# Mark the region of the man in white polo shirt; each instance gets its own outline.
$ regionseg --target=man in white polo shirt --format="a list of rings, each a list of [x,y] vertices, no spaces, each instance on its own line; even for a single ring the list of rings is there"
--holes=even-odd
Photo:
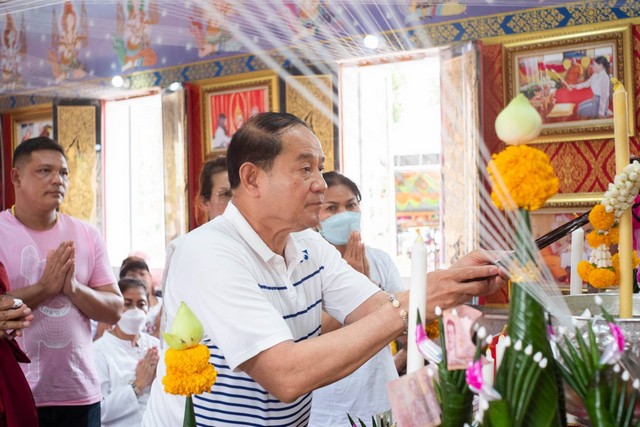
[[[197,424],[208,426],[306,426],[311,404],[311,391],[350,374],[406,329],[406,311],[409,300],[408,291],[392,296],[383,292],[365,277],[348,266],[337,251],[312,229],[318,225],[320,209],[326,187],[322,175],[324,156],[319,141],[302,120],[285,113],[261,113],[250,120],[234,135],[227,154],[230,183],[234,196],[224,214],[186,235],[175,250],[167,276],[166,291],[167,330],[180,302],[185,301],[203,323],[212,361],[218,371],[218,377],[210,393],[194,396]],[[495,292],[504,283],[496,267],[488,264],[475,252],[463,259],[456,268],[431,273],[427,312],[433,313],[434,305],[449,306],[465,302],[472,296]],[[156,391],[151,395],[144,426],[172,425],[167,408],[161,406],[162,395]],[[349,326],[319,337],[322,309]]]

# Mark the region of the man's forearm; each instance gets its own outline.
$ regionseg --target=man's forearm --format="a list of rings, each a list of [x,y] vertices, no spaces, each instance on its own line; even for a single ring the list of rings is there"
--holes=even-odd
[[[115,285],[109,285],[93,288],[83,285],[77,285],[72,292],[67,294],[71,301],[83,314],[91,319],[111,325],[116,324],[122,313],[124,302]]]
[[[47,291],[47,288],[38,283],[19,289],[12,289],[7,293],[12,296],[20,299],[29,307],[34,310],[48,299],[57,294],[53,294]]]

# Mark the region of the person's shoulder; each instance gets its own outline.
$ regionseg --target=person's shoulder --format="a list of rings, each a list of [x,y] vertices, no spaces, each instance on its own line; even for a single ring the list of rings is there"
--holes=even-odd
[[[365,254],[366,254],[377,259],[391,262],[393,261],[390,255],[385,251],[381,249],[370,246],[365,244]]]
[[[98,228],[94,225],[88,222],[72,216],[62,213],[58,213],[58,217],[60,221],[65,223],[66,225],[71,227],[84,229],[92,233],[96,233],[100,234]]]

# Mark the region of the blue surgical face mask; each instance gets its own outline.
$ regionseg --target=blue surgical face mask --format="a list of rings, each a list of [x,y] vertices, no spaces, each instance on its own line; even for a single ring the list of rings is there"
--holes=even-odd
[[[320,233],[326,240],[335,245],[344,245],[348,243],[349,237],[352,231],[360,231],[360,226],[361,212],[346,211],[334,215],[326,219],[320,223]]]

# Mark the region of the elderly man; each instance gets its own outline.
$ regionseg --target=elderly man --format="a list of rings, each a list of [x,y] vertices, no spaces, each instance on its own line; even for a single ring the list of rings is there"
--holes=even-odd
[[[324,157],[319,141],[303,121],[287,113],[261,113],[251,119],[234,135],[227,154],[229,177],[233,198],[225,213],[187,235],[174,253],[166,284],[166,307],[169,325],[180,301],[185,301],[203,323],[212,360],[218,371],[218,378],[210,393],[193,397],[198,424],[219,426],[252,425],[306,426],[311,405],[311,391],[350,374],[405,330],[409,293],[405,291],[394,296],[383,292],[366,277],[349,267],[337,250],[311,229],[317,226],[326,185],[322,177]],[[429,278],[428,312],[433,313],[435,305],[449,306],[464,302],[474,295],[495,292],[503,283],[495,266],[485,265],[478,254],[465,257],[462,267],[434,273]],[[321,314],[323,309],[347,327],[320,336]],[[168,425],[166,420],[149,415],[145,425]]]
[[[0,260],[5,265],[11,286],[10,294],[32,308],[35,318],[31,327],[25,332],[19,343],[31,360],[31,364],[22,366],[33,393],[37,408],[40,426],[99,426],[101,393],[91,351],[90,319],[112,324],[117,323],[123,308],[123,301],[107,256],[105,244],[97,229],[89,224],[57,212],[67,192],[69,171],[64,149],[54,141],[43,136],[22,142],[14,152],[11,176],[15,191],[15,206],[0,214]]]

